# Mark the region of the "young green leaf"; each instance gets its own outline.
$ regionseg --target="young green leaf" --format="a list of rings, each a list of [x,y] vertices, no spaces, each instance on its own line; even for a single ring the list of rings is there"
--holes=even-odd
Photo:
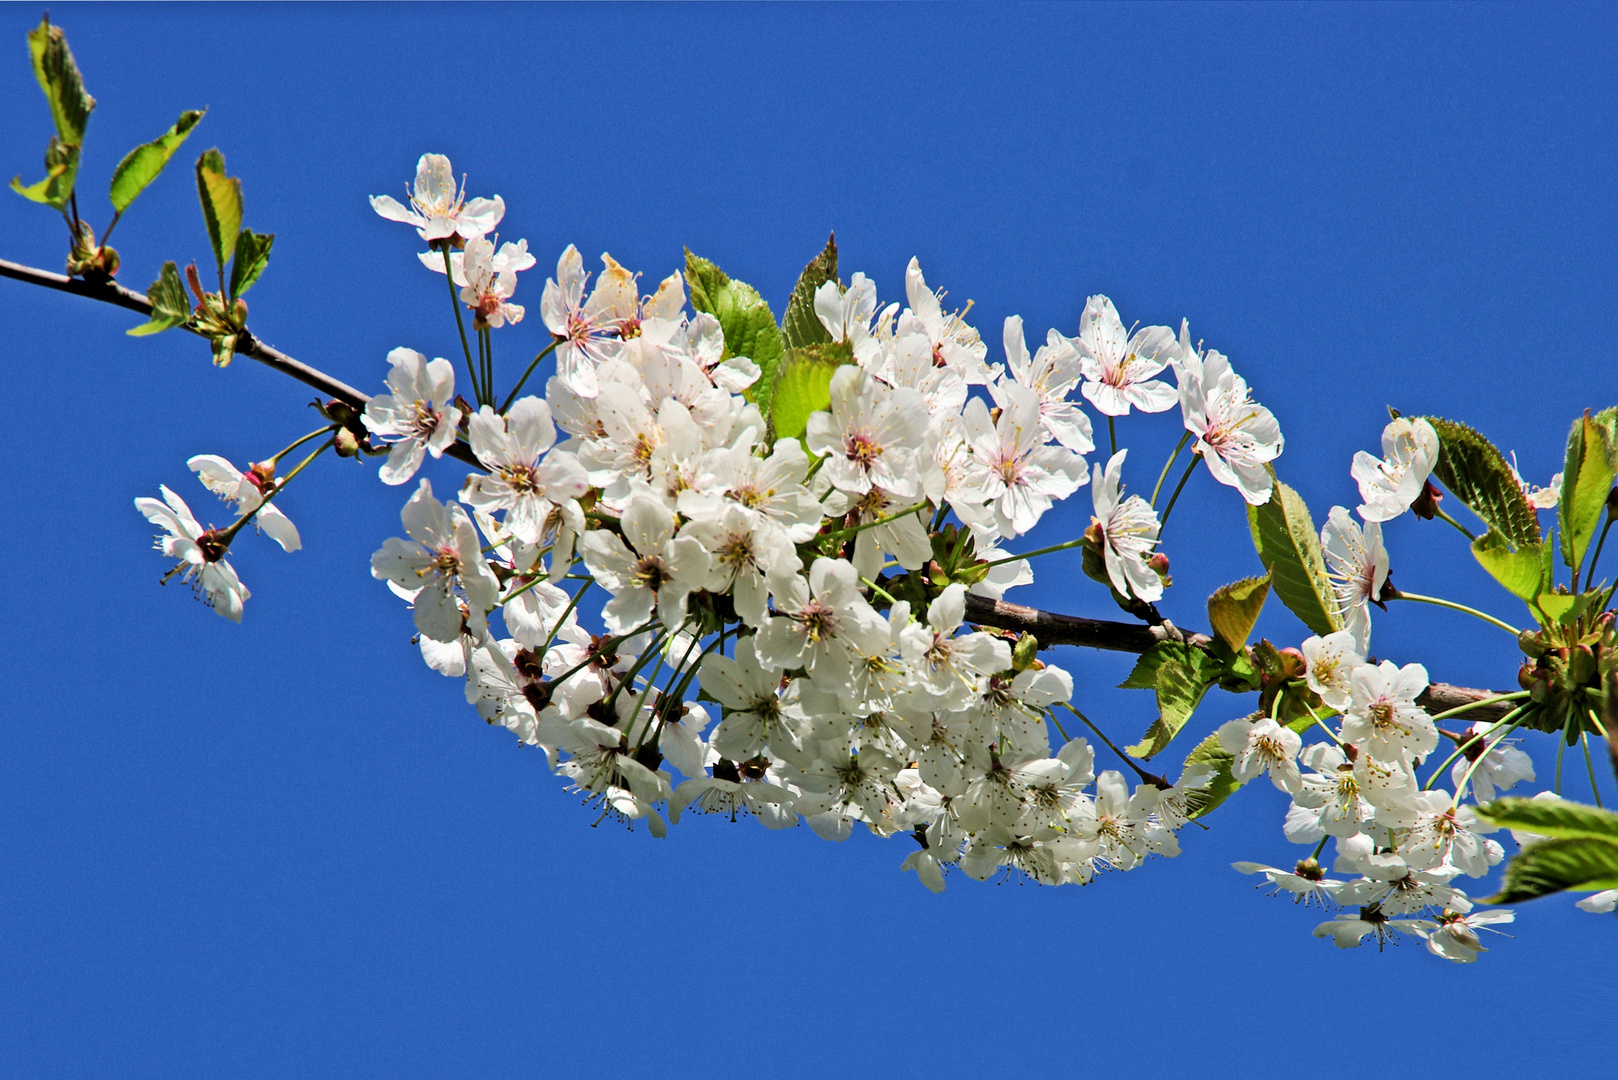
[[[1461,423],[1436,417],[1426,417],[1440,437],[1441,450],[1433,475],[1462,502],[1500,534],[1511,546],[1538,545],[1542,539],[1536,511],[1528,501],[1508,462],[1498,449],[1477,431]]]
[[[44,204],[58,210],[65,208],[73,192],[80,155],[79,145],[62,142],[58,137],[52,136],[45,155],[46,177],[32,185],[24,186],[20,174],[11,181],[12,189],[32,201]]]
[[[805,267],[796,284],[788,301],[783,318],[783,337],[786,348],[799,348],[811,345],[829,343],[833,340],[815,312],[814,293],[826,281],[838,282],[837,252],[834,233],[822,252]]]
[[[146,296],[153,307],[149,322],[126,331],[129,336],[146,336],[183,324],[191,315],[190,303],[183,286],[175,263],[171,261],[164,264],[159,279],[150,286]]]
[[[1344,627],[1328,577],[1318,535],[1306,505],[1296,491],[1277,479],[1272,497],[1265,505],[1248,507],[1249,523],[1256,550],[1271,579],[1271,586],[1286,607],[1296,615],[1316,634],[1326,635]]]
[[[1565,563],[1576,575],[1589,544],[1593,537],[1615,480],[1615,448],[1604,427],[1594,422],[1588,412],[1574,424],[1569,437],[1559,504],[1559,515],[1562,531],[1562,552]]]
[[[772,438],[800,437],[805,430],[810,415],[817,411],[828,409],[830,404],[829,384],[838,367],[852,362],[852,351],[847,344],[828,343],[788,350],[771,393],[769,418]]]
[[[1506,797],[1476,807],[1478,815],[1495,825],[1554,838],[1593,837],[1618,841],[1618,813],[1567,800]]]
[[[49,23],[48,13],[39,26],[27,35],[34,74],[48,100],[59,140],[76,148],[82,145],[89,117],[96,104],[95,100],[87,93],[62,29]]]
[[[1249,635],[1255,625],[1269,590],[1271,574],[1267,571],[1263,576],[1244,579],[1222,587],[1210,596],[1208,602],[1209,619],[1216,636],[1235,653],[1243,652]]]
[[[1143,654],[1128,678],[1119,687],[1129,689],[1154,689],[1160,716],[1150,725],[1141,742],[1125,748],[1132,755],[1148,759],[1165,748],[1189,719],[1198,703],[1219,676],[1219,664],[1204,651],[1176,642],[1160,642]]]
[[[175,151],[185,140],[204,114],[205,110],[186,110],[165,134],[150,142],[137,147],[124,157],[115,169],[110,185],[110,198],[115,212],[122,213],[132,202],[164,169]]]
[[[223,281],[225,267],[233,255],[241,227],[243,207],[240,179],[226,177],[224,156],[215,148],[207,151],[199,158],[196,167],[199,197],[210,242]]]
[[[774,385],[784,349],[782,337],[769,306],[752,286],[729,278],[716,264],[694,255],[687,249],[686,254],[686,279],[693,308],[713,315],[719,322],[724,335],[724,357],[743,356],[753,359],[762,372],[754,387],[754,399],[768,416],[770,391]]]
[[[1471,550],[1479,564],[1505,588],[1523,600],[1532,602],[1548,585],[1545,573],[1542,544],[1522,545],[1514,550],[1496,530],[1490,529],[1472,543]]]
[[[1201,786],[1187,790],[1185,798],[1188,815],[1192,819],[1203,817],[1221,804],[1243,784],[1233,777],[1231,769],[1235,757],[1224,749],[1216,735],[1209,735],[1187,756],[1181,775],[1182,779],[1195,770],[1213,769],[1211,777]]]
[[[1501,892],[1484,902],[1495,904],[1512,903],[1532,899],[1568,889],[1599,890],[1618,888],[1618,843],[1587,836],[1549,839],[1534,843],[1523,849],[1507,866]]]
[[[234,299],[242,295],[255,283],[267,264],[275,234],[257,234],[242,228],[237,240],[229,287],[229,297]]]

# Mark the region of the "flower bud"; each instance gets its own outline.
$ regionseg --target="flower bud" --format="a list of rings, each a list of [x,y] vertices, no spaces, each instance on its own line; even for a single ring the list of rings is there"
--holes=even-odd
[[[360,451],[361,447],[358,439],[350,428],[342,427],[337,430],[334,437],[334,448],[340,457],[355,457]]]
[[[1023,633],[1018,639],[1012,650],[1012,660],[1014,669],[1018,671],[1026,670],[1035,662],[1039,645],[1037,638],[1032,633]]]

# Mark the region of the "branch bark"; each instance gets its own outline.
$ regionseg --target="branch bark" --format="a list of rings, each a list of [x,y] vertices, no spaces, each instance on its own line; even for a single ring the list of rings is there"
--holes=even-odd
[[[1034,633],[1042,649],[1062,644],[1139,654],[1164,641],[1177,641],[1198,648],[1207,648],[1213,641],[1207,634],[1182,631],[1167,620],[1156,625],[1107,621],[1050,612],[976,595],[967,596],[966,621],[1012,631]],[[149,317],[152,308],[146,297],[114,282],[97,283],[0,260],[0,276],[109,303]],[[236,351],[361,410],[370,396],[261,342],[249,333]],[[1416,701],[1433,714],[1496,695],[1493,691],[1433,683]],[[1481,706],[1465,715],[1471,720],[1495,720],[1510,711],[1510,702]],[[444,452],[473,466],[479,465],[466,443],[458,441]],[[1618,766],[1618,729],[1613,730],[1615,762]]]
[[[1197,648],[1207,648],[1214,640],[1207,634],[1183,631],[1167,621],[1157,625],[1124,623],[1059,614],[976,595],[967,595],[965,619],[976,624],[1035,635],[1041,649],[1057,645],[1070,645],[1139,654],[1162,642],[1175,641]],[[1433,715],[1496,695],[1497,691],[1461,687],[1435,682],[1415,700]],[[1477,707],[1465,714],[1468,721],[1494,721],[1509,713],[1515,702],[1501,702]]]
[[[30,283],[121,307],[149,317],[153,308],[145,296],[115,282],[102,283],[86,281],[0,259],[0,276]],[[340,400],[361,411],[371,396],[270,346],[249,332],[238,342],[237,355],[247,356],[320,391],[324,396]],[[473,465],[479,464],[466,443],[458,441],[445,450],[446,454]]]

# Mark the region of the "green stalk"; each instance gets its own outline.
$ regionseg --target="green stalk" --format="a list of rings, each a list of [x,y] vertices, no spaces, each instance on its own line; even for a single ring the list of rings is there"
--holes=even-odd
[[[544,349],[538,353],[498,410],[502,414],[506,413],[514,402],[519,392],[542,360],[558,347],[562,339],[556,339]]]
[[[1159,533],[1160,537],[1168,519],[1180,494],[1196,467],[1202,460],[1201,455],[1194,455],[1174,491],[1159,520]]]
[[[470,346],[465,331],[464,322],[460,309],[460,304],[453,277],[450,257],[451,247],[449,240],[439,241],[444,259],[446,277],[452,302],[452,306],[465,356],[475,398],[482,404],[483,396],[479,386],[478,374],[473,362]]]
[[[1173,464],[1191,437],[1191,433],[1187,431],[1183,435],[1172,453],[1165,462],[1155,487],[1149,504],[1155,508],[1158,496]]]
[[[1506,631],[1514,637],[1519,635],[1518,629],[1503,621],[1471,607],[1439,598],[1410,593],[1400,590],[1395,590],[1389,595],[1384,595],[1383,599],[1406,600],[1439,606],[1466,613]]]

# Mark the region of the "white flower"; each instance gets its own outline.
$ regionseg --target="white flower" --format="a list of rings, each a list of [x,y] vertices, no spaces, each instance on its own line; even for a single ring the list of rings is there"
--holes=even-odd
[[[874,487],[856,499],[840,491],[833,491],[826,498],[824,505],[827,516],[841,519],[846,527],[868,526],[855,535],[852,562],[859,576],[875,579],[888,558],[894,558],[905,570],[920,570],[932,558],[932,549],[925,522],[919,517],[920,511],[899,515],[907,504],[881,487]]]
[[[1511,454],[1510,466],[1513,475],[1528,502],[1537,510],[1555,508],[1559,502],[1563,476],[1562,472],[1554,473],[1546,487],[1537,487],[1523,478],[1518,470],[1514,450]]]
[[[832,693],[847,687],[855,655],[875,655],[885,647],[889,637],[888,623],[871,608],[859,591],[857,575],[849,562],[822,557],[811,564],[808,583],[799,575],[772,586],[780,614],[769,619],[756,635],[755,645],[760,663],[774,666],[806,668],[817,685]]]
[[[298,551],[302,544],[295,526],[275,504],[265,504],[264,499],[276,489],[273,480],[274,462],[269,463],[268,467],[254,466],[245,474],[236,469],[229,461],[216,455],[196,455],[186,462],[198,475],[204,486],[237,508],[241,517],[257,512],[255,522],[260,529],[287,552]]]
[[[946,314],[942,307],[943,291],[934,292],[928,289],[917,260],[913,257],[906,269],[905,285],[911,313],[918,321],[932,344],[935,364],[952,368],[969,384],[984,384],[989,382],[999,370],[998,365],[991,367],[985,363],[987,348],[976,330],[963,321],[964,311]]]
[[[1483,824],[1470,806],[1456,806],[1452,794],[1441,790],[1420,791],[1415,798],[1420,815],[1398,847],[1398,852],[1413,870],[1434,870],[1452,868],[1474,878],[1489,872],[1487,868],[1503,859],[1503,850],[1498,843],[1482,838],[1479,833],[1494,831],[1494,827]]]
[[[1371,624],[1369,604],[1378,600],[1388,577],[1389,559],[1382,540],[1380,522],[1367,521],[1363,528],[1352,520],[1347,509],[1336,505],[1330,512],[1321,532],[1323,553],[1336,602],[1345,628],[1353,635],[1356,651],[1363,655],[1368,653]]]
[[[369,203],[381,217],[415,226],[421,238],[428,241],[443,240],[456,235],[466,240],[476,239],[493,230],[503,216],[505,207],[501,197],[465,199],[464,190],[457,187],[449,158],[438,154],[425,154],[419,159],[415,184],[409,195],[411,207],[407,208],[390,196],[372,196]]]
[[[1339,913],[1332,921],[1318,925],[1313,932],[1313,937],[1331,937],[1336,946],[1343,949],[1357,947],[1367,935],[1375,935],[1380,949],[1390,938],[1397,938],[1399,932],[1421,935],[1433,928],[1435,924],[1426,919],[1391,919],[1374,907],[1365,907],[1357,914],[1346,912]]]
[[[1180,378],[1179,395],[1186,430],[1197,438],[1193,453],[1200,454],[1217,481],[1236,488],[1250,505],[1266,504],[1273,489],[1273,476],[1265,466],[1281,454],[1284,441],[1277,422],[1269,410],[1253,402],[1246,382],[1232,371],[1226,356],[1211,350],[1204,357],[1182,356],[1177,370]]]
[[[857,346],[870,336],[870,326],[876,312],[877,300],[875,285],[862,273],[855,273],[846,290],[840,288],[837,282],[829,280],[821,284],[814,294],[814,307],[817,317],[835,342]]]
[[[640,312],[634,275],[603,254],[604,270],[587,300],[584,291],[588,275],[584,270],[582,257],[573,245],[568,246],[558,260],[556,278],[547,280],[541,301],[541,313],[547,327],[558,342],[558,376],[582,397],[596,397],[598,386],[596,366],[617,356],[622,352],[621,334],[625,323],[636,319]]]
[[[912,623],[901,631],[900,640],[904,659],[915,677],[936,699],[940,707],[952,710],[966,708],[976,696],[982,678],[1011,668],[1011,650],[1008,642],[983,632],[954,636],[964,620],[966,586],[953,582],[929,605],[926,623]]]
[[[818,411],[808,418],[805,442],[810,453],[827,456],[823,472],[835,487],[857,496],[878,485],[900,497],[914,497],[919,491],[916,456],[928,426],[928,411],[918,392],[903,388],[882,394],[873,378],[858,365],[843,365],[833,375],[830,386],[830,412]]]
[[[731,594],[736,612],[749,626],[760,627],[767,617],[768,580],[798,575],[802,565],[796,550],[784,530],[765,517],[734,503],[726,503],[718,516],[689,520],[680,530],[680,536],[696,538],[713,558],[713,590]]]
[[[1231,867],[1244,874],[1262,873],[1272,886],[1272,894],[1289,894],[1294,903],[1306,905],[1334,905],[1336,895],[1346,883],[1341,880],[1326,878],[1318,865],[1311,859],[1299,863],[1294,870],[1286,870],[1248,861],[1234,862]]]
[[[1156,326],[1143,328],[1130,335],[1125,329],[1111,299],[1100,295],[1089,297],[1081,320],[1081,331],[1076,345],[1086,381],[1081,392],[1101,413],[1112,417],[1126,415],[1132,407],[1148,413],[1162,412],[1175,405],[1179,397],[1174,387],[1151,378],[1166,367],[1177,345],[1168,327]]]
[[[1066,498],[1089,480],[1083,457],[1064,448],[1046,445],[1040,420],[1038,399],[1035,393],[1015,383],[1002,382],[993,387],[994,396],[1002,411],[997,421],[991,421],[987,407],[979,397],[969,401],[963,415],[967,440],[976,463],[984,469],[979,484],[984,500],[992,503],[996,524],[1002,532],[1017,536],[1030,530],[1055,500]]]
[[[1341,738],[1378,761],[1396,762],[1425,756],[1437,746],[1437,730],[1430,717],[1414,700],[1428,686],[1428,675],[1424,666],[1413,663],[1400,667],[1385,659],[1378,666],[1362,665],[1355,668],[1351,678],[1351,700],[1341,728]]]
[[[499,587],[483,556],[475,527],[463,508],[453,503],[446,505],[433,497],[430,482],[424,478],[400,514],[410,541],[391,537],[372,557],[372,576],[390,582],[414,601],[414,622],[419,632],[440,642],[456,642],[462,632],[463,620],[481,634],[486,614],[497,602]],[[463,615],[457,593],[466,600],[467,612]]]
[[[1501,739],[1491,746],[1489,736],[1499,725],[1479,722],[1472,725],[1462,734],[1460,742],[1463,747],[1469,741],[1476,740],[1453,765],[1450,775],[1458,793],[1463,780],[1470,771],[1470,783],[1475,800],[1480,803],[1492,801],[1499,792],[1509,789],[1520,781],[1532,781],[1536,778],[1532,762],[1527,754],[1511,745],[1517,740]]]
[[[709,586],[711,559],[697,539],[674,536],[674,515],[656,499],[643,496],[633,498],[620,519],[620,528],[634,549],[625,546],[624,541],[608,530],[593,530],[585,534],[582,547],[584,560],[597,582],[614,594],[603,610],[603,621],[609,631],[618,635],[639,628],[649,620],[655,606],[666,629],[675,630],[685,621],[688,593]]]
[[[1593,893],[1576,901],[1576,906],[1585,911],[1592,913],[1611,913],[1618,907],[1618,889],[1610,889]]]
[[[1475,928],[1514,921],[1514,912],[1508,909],[1493,909],[1475,913],[1465,913],[1446,910],[1439,918],[1437,927],[1426,935],[1427,948],[1434,954],[1457,963],[1470,963],[1475,961],[1479,953],[1488,950],[1482,945]]]
[[[1095,857],[1121,870],[1131,869],[1145,859],[1150,850],[1145,831],[1150,823],[1150,816],[1160,797],[1158,789],[1143,784],[1130,796],[1124,777],[1117,771],[1107,769],[1097,777],[1094,804],[1077,804],[1072,821],[1072,835],[1095,845]]]
[[[388,458],[379,471],[385,484],[399,485],[408,481],[418,469],[426,452],[437,458],[454,442],[462,411],[450,404],[454,397],[454,371],[449,361],[441,358],[428,362],[424,355],[407,348],[395,348],[386,357],[392,368],[386,381],[390,393],[376,396],[367,403],[362,421],[376,439],[391,442]]]
[[[1137,494],[1121,500],[1121,470],[1128,450],[1119,450],[1108,462],[1104,471],[1099,463],[1093,468],[1092,495],[1096,522],[1102,534],[1102,551],[1109,579],[1118,593],[1150,603],[1160,599],[1163,592],[1162,579],[1146,562],[1158,540],[1159,524],[1156,511]]]
[[[1364,663],[1366,657],[1356,648],[1354,636],[1350,631],[1342,630],[1324,636],[1311,636],[1301,644],[1300,649],[1307,665],[1305,676],[1308,687],[1316,693],[1328,707],[1339,712],[1347,708],[1350,698],[1352,673],[1355,667]]]
[[[1021,316],[1009,316],[1004,323],[1003,342],[1008,360],[1008,369],[1016,383],[1034,392],[1040,400],[1040,423],[1050,437],[1069,449],[1082,454],[1094,449],[1093,433],[1090,421],[1077,404],[1065,399],[1080,377],[1082,370],[1080,353],[1071,342],[1053,330],[1048,331],[1047,343],[1030,358],[1027,350]]]
[[[526,252],[526,241],[504,244],[497,253],[492,242],[479,238],[468,242],[455,278],[456,283],[461,286],[459,299],[475,312],[474,326],[499,328],[508,323],[520,323],[525,314],[523,306],[508,302],[517,285],[516,271],[533,266],[535,259]]]
[[[782,668],[760,664],[755,651],[754,638],[748,636],[736,645],[734,658],[715,653],[704,658],[698,671],[698,680],[703,689],[724,707],[724,716],[710,738],[710,744],[717,753],[732,761],[744,761],[755,756],[770,742],[779,728],[781,713],[780,687]]]
[[[1302,757],[1304,763],[1316,771],[1302,776],[1300,790],[1294,793],[1294,805],[1288,810],[1284,828],[1285,837],[1292,843],[1312,843],[1327,835],[1341,838],[1355,835],[1367,828],[1377,809],[1362,796],[1358,771],[1346,761],[1344,753],[1333,743],[1317,743],[1305,748]]]
[[[523,543],[541,545],[554,515],[560,515],[567,528],[576,533],[583,530],[584,518],[575,501],[586,493],[590,482],[574,454],[560,451],[547,454],[556,438],[548,403],[531,396],[518,400],[503,418],[486,405],[471,418],[467,429],[474,454],[490,474],[468,476],[461,496],[464,502],[488,513],[505,510],[504,528]]]
[[[156,548],[179,563],[163,580],[178,572],[183,580],[200,589],[205,603],[219,614],[235,622],[240,623],[244,602],[251,594],[238,578],[232,566],[224,560],[225,549],[218,546],[218,534],[213,530],[204,530],[192,515],[186,503],[166,486],[159,486],[164,500],[142,497],[134,499],[137,508],[149,521],[165,530],[170,535],[157,537]]]
[[[1440,448],[1438,435],[1429,422],[1423,419],[1412,420],[1401,417],[1388,424],[1382,434],[1383,459],[1378,459],[1363,450],[1355,454],[1350,473],[1358,484],[1364,502],[1357,510],[1364,521],[1386,522],[1403,514],[1422,492],[1437,460]]]
[[[1254,723],[1244,719],[1233,720],[1221,726],[1216,733],[1221,747],[1236,758],[1231,768],[1232,776],[1244,783],[1268,772],[1275,787],[1295,795],[1304,790],[1296,759],[1302,745],[1300,736],[1267,716]]]

